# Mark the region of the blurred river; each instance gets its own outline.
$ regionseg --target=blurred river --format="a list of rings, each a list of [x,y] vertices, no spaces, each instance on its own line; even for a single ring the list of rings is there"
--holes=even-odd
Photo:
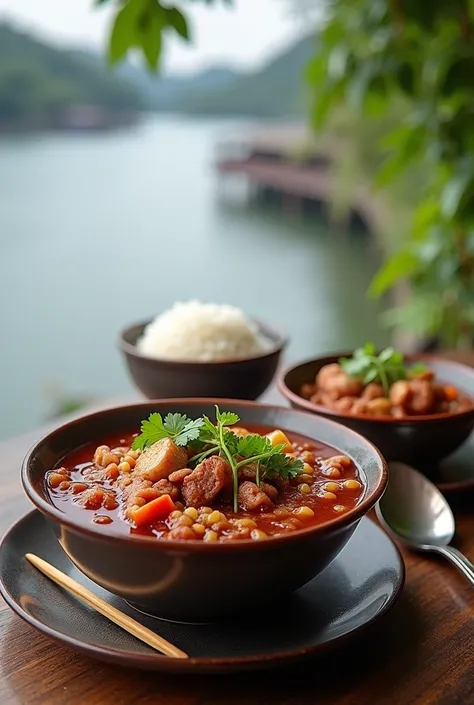
[[[118,330],[130,322],[155,314],[178,300],[192,298],[234,304],[287,330],[292,341],[286,357],[292,360],[332,349],[351,347],[368,339],[382,344],[388,336],[377,328],[378,305],[366,300],[365,291],[377,264],[365,238],[340,235],[317,223],[302,223],[261,209],[219,199],[212,163],[215,141],[243,125],[229,122],[193,121],[166,116],[132,130],[103,134],[58,134],[0,139],[0,319],[1,341],[0,392],[0,438],[7,438],[42,422],[51,409],[51,393],[56,387],[66,396],[109,397],[130,395],[132,388],[114,344]]]

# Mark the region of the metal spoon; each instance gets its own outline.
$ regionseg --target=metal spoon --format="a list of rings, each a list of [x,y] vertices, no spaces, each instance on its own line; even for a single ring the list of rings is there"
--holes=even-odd
[[[461,552],[449,545],[455,534],[455,520],[449,504],[435,485],[418,471],[403,463],[393,462],[390,466],[389,482],[385,493],[376,508],[377,517],[385,527],[411,548],[416,550],[434,552],[442,555],[456,566],[474,586],[474,566]]]

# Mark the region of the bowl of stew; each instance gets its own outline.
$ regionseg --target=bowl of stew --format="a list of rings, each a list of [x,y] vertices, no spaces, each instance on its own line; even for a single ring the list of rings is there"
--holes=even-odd
[[[374,368],[364,367],[364,360],[357,361],[357,354],[349,352],[323,356],[294,365],[282,373],[278,381],[279,389],[294,408],[314,413],[340,422],[371,440],[388,460],[398,460],[415,464],[428,474],[435,473],[436,463],[457,449],[468,437],[474,428],[474,369],[460,363],[428,355],[402,355],[398,351],[388,350],[379,354],[390,360],[390,353],[396,353],[392,368],[387,366],[388,376],[384,386]],[[380,356],[370,349],[376,361]]]
[[[96,412],[62,426],[38,442],[23,461],[22,480],[27,496],[49,520],[60,543],[72,562],[93,581],[145,612],[173,620],[208,622],[239,611],[247,616],[294,591],[320,573],[346,545],[359,522],[381,496],[387,483],[387,467],[378,449],[357,433],[329,420],[294,410],[235,400],[184,399],[147,402]]]

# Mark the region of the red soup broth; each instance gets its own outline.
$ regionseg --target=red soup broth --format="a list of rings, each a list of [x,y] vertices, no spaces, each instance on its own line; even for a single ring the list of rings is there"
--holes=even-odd
[[[285,484],[280,490],[271,510],[254,512],[240,510],[235,514],[230,500],[217,497],[209,509],[224,513],[227,525],[217,530],[219,541],[272,537],[319,525],[341,516],[351,510],[360,500],[364,493],[364,480],[353,461],[341,452],[325,444],[293,432],[284,431],[293,446],[295,455],[306,463],[312,471]],[[85,445],[65,457],[56,469],[51,471],[50,476],[60,468],[65,480],[53,488],[47,478],[47,489],[51,502],[74,521],[85,526],[94,525],[109,534],[154,536],[158,539],[169,538],[181,538],[172,534],[173,519],[167,519],[139,528],[125,518],[123,494],[113,480],[94,480],[94,486],[102,486],[114,500],[112,508],[87,509],[81,503],[81,494],[92,485],[87,478],[88,472],[95,468],[93,460],[98,443],[94,442]],[[128,432],[105,437],[100,445],[106,445],[113,449],[119,447],[130,447],[137,434]],[[245,425],[246,429],[253,433],[264,434],[274,430],[265,426]],[[203,539],[210,530],[208,526],[205,531],[193,536],[196,540]],[[199,513],[198,524],[202,519],[201,508],[197,508]],[[178,502],[178,506],[184,511],[184,505]],[[303,507],[309,508],[311,512],[302,511]],[[344,462],[336,462],[342,457]]]

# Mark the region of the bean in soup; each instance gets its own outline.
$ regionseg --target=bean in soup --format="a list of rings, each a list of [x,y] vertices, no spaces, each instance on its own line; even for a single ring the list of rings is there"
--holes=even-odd
[[[364,490],[362,479],[353,461],[333,448],[295,433],[253,426],[234,426],[225,427],[225,446],[216,450],[211,435],[201,431],[200,438],[163,437],[141,449],[135,433],[121,434],[105,439],[104,445],[88,444],[65,458],[62,466],[49,472],[46,479],[50,498],[54,505],[81,523],[93,523],[115,533],[153,536],[159,539],[216,541],[258,540],[286,534],[329,521],[349,511],[359,502]],[[250,454],[264,448],[267,455],[259,460]]]

